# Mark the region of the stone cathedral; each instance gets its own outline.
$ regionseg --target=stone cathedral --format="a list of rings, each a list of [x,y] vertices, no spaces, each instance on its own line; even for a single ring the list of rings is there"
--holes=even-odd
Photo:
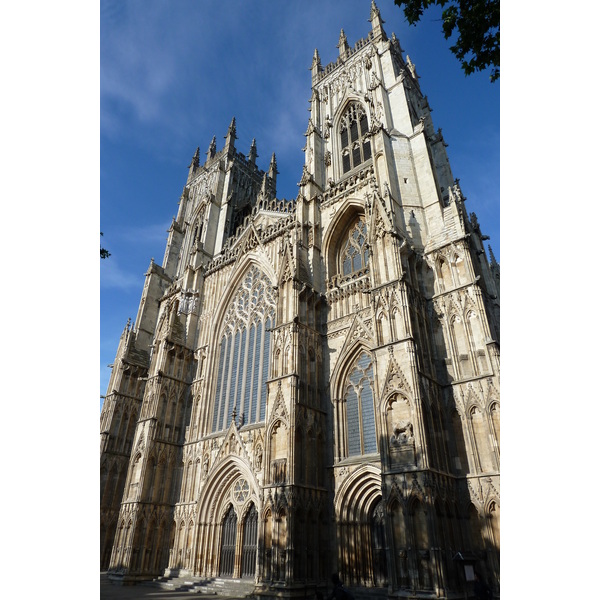
[[[499,594],[499,268],[474,213],[467,213],[458,180],[452,174],[441,129],[436,131],[415,68],[394,35],[387,37],[378,7],[372,2],[367,36],[350,46],[342,29],[337,60],[323,67],[317,50],[312,57],[310,111],[305,137],[305,159],[295,199],[276,198],[277,165],[274,153],[267,172],[258,169],[256,141],[245,155],[236,148],[236,121],[231,121],[221,150],[213,137],[203,162],[196,149],[169,233],[162,265],[150,261],[135,323],[128,322],[121,337],[101,414],[101,569],[121,583],[182,577],[197,583],[222,580],[238,584],[237,593],[268,597],[313,598],[316,590],[329,591],[331,573],[336,572],[357,597],[465,598],[475,571]]]

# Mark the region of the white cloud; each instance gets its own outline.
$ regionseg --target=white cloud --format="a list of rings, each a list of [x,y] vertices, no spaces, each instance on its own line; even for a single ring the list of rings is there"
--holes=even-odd
[[[168,11],[168,3],[149,3],[127,2],[124,8],[116,7],[114,2],[108,2],[102,16],[102,30],[101,91],[103,101],[102,120],[109,127],[114,124],[115,112],[126,111],[142,122],[157,121],[163,118],[164,105],[174,84],[179,46],[170,47],[171,41],[165,37],[165,29],[164,25]]]
[[[113,235],[121,244],[128,245],[134,245],[138,247],[158,246],[163,253],[168,234],[168,230],[171,224],[170,222],[162,222],[160,223],[148,224],[137,226],[129,226],[117,228]]]
[[[140,289],[142,281],[139,273],[135,273],[123,269],[114,255],[103,261],[101,271],[101,288],[104,289],[112,288],[127,291]]]

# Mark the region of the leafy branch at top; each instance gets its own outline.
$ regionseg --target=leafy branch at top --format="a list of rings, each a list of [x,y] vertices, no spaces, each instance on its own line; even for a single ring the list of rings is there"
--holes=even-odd
[[[409,24],[414,25],[419,22],[425,10],[434,4],[443,8],[442,17],[442,29],[445,39],[452,37],[456,31],[457,37],[456,41],[450,48],[461,63],[462,68],[466,75],[491,67],[490,81],[494,82],[500,77],[500,0],[394,0],[396,5],[403,9],[404,14]]]

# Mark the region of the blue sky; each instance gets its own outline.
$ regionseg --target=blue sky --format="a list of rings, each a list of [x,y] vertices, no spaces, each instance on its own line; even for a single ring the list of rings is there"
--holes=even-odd
[[[292,2],[223,0],[211,1],[102,0],[100,14],[100,196],[102,242],[112,255],[101,263],[100,395],[105,394],[118,341],[129,316],[134,322],[146,271],[152,257],[161,264],[168,230],[184,185],[191,157],[199,145],[202,158],[214,135],[221,149],[230,119],[235,116],[238,136],[236,147],[245,154],[256,137],[259,167],[266,171],[273,151],[278,161],[278,198],[295,198],[301,173],[310,94],[310,65],[316,47],[324,65],[336,59],[339,34],[343,28],[351,46],[369,33],[370,0],[307,0]],[[392,0],[377,1],[388,37],[395,31],[403,49],[417,67],[422,91],[428,96],[435,128],[443,131],[454,176],[460,179],[469,212],[475,211],[496,257],[500,261],[499,213],[500,181],[500,85],[490,83],[488,72],[465,77],[441,32],[440,10],[428,10],[419,26],[410,27]]]

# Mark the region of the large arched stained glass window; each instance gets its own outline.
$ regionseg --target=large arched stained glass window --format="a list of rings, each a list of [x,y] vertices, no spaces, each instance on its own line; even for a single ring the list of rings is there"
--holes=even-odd
[[[362,352],[349,375],[346,390],[346,410],[347,424],[348,456],[364,455],[377,452],[377,445],[373,390],[373,368],[371,358],[366,352]]]
[[[371,157],[370,137],[367,117],[363,106],[357,102],[351,102],[345,112],[340,123],[340,138],[343,174],[348,172],[367,160]]]
[[[274,291],[267,277],[253,265],[246,274],[226,312],[218,354],[218,365],[212,431],[220,431],[230,426],[233,410],[244,424],[262,421],[265,417],[266,395],[271,338],[271,329],[274,323],[275,313],[275,302]]]
[[[340,255],[340,270],[343,277],[364,269],[368,266],[369,253],[367,241],[367,233],[366,224],[364,219],[361,215],[350,229],[345,241],[342,245]]]

